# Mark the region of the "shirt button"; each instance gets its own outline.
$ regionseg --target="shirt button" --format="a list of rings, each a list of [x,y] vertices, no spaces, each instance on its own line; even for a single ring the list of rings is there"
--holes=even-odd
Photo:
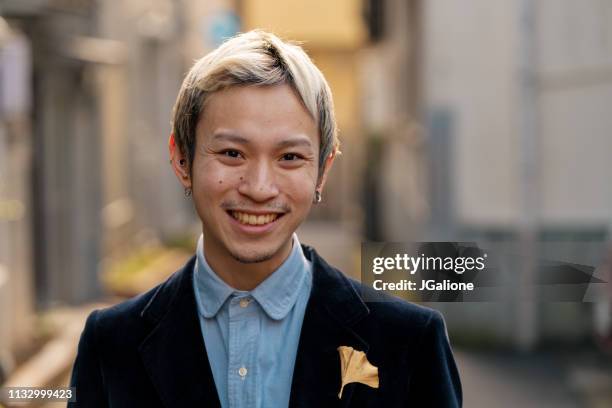
[[[240,367],[238,371],[239,375],[244,378],[247,374],[248,370],[243,366],[244,367]]]
[[[245,298],[244,298],[239,301],[240,308],[246,308],[249,304],[250,303],[249,299]]]

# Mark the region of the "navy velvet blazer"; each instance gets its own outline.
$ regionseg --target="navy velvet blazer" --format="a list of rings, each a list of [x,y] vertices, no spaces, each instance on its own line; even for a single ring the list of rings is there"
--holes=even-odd
[[[383,302],[365,302],[360,295],[363,287],[326,263],[311,247],[303,246],[305,255],[313,264],[313,287],[305,315],[299,343],[291,389],[290,407],[459,407],[462,403],[462,392],[458,373],[449,344],[442,316],[434,310],[389,297]],[[79,344],[77,357],[72,371],[71,386],[75,386],[77,402],[68,405],[75,407],[219,407],[219,401],[200,329],[192,283],[194,257],[164,283],[137,297],[107,309],[94,311],[88,318]],[[341,383],[339,346],[351,346],[366,353],[369,361],[379,369],[379,388],[375,389],[360,383],[346,385],[341,399],[337,398]]]

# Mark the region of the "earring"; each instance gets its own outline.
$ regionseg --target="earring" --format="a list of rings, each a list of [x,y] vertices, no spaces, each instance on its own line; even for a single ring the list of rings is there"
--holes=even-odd
[[[318,190],[315,191],[315,196],[314,203],[320,203],[322,200],[321,192]]]
[[[190,188],[185,188],[184,193],[185,197],[190,197],[192,194],[192,189]]]

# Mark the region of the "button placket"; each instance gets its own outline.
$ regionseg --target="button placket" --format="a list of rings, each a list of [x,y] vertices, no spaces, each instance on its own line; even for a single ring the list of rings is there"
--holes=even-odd
[[[235,297],[230,300],[229,309],[230,318],[229,343],[231,344],[229,352],[228,371],[228,387],[230,407],[243,405],[247,406],[251,401],[247,401],[248,397],[254,390],[255,381],[254,374],[252,370],[255,359],[256,348],[254,343],[257,337],[258,326],[258,322],[256,310],[246,306],[251,303],[252,299],[248,297],[239,298]]]
[[[239,316],[236,312],[235,307],[235,299],[231,299],[229,306],[229,333],[228,366],[228,397],[229,407],[237,406],[239,402],[238,400],[241,393],[236,382],[235,373],[238,365],[239,357],[240,348],[241,349],[238,326],[240,325]]]

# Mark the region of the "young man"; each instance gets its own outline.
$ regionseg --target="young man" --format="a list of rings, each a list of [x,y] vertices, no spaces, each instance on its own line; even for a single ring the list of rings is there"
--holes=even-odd
[[[70,384],[76,387],[77,402],[72,406],[93,407],[288,407],[364,406],[369,407],[456,407],[461,405],[461,385],[440,313],[393,298],[367,304],[360,295],[363,287],[326,263],[313,248],[301,245],[295,231],[309,213],[312,204],[320,202],[325,180],[339,149],[330,88],[321,74],[301,48],[262,31],[253,31],[234,37],[197,62],[185,78],[175,106],[170,148],[171,165],[187,195],[191,195],[203,229],[195,256],[165,282],[143,295],[108,309],[93,312],[88,318],[79,346]]]

